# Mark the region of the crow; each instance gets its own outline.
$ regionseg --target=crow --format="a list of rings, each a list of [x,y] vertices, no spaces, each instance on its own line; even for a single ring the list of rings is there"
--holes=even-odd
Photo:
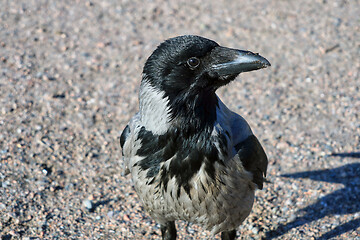
[[[228,109],[215,93],[218,88],[232,82],[240,73],[264,68],[270,66],[269,61],[256,53],[223,47],[211,40],[198,36],[187,35],[171,38],[160,44],[146,61],[143,71],[139,94],[139,112],[134,115],[119,137],[127,173],[131,173],[135,189],[145,209],[161,227],[162,239],[168,240],[177,239],[175,220],[184,220],[199,225],[215,234],[220,233],[223,240],[236,238],[236,230],[249,214],[253,206],[255,190],[263,188],[268,162],[267,157],[261,145],[244,118]]]

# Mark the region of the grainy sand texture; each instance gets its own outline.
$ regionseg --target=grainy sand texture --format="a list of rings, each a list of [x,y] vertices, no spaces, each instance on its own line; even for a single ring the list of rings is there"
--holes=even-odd
[[[225,46],[258,52],[272,63],[272,67],[259,71],[241,74],[235,81],[219,90],[218,94],[230,109],[240,114],[248,121],[264,147],[269,158],[268,181],[263,190],[257,192],[253,211],[237,232],[239,239],[360,239],[360,13],[359,0],[294,0],[193,1],[61,0],[0,0],[0,236],[2,240],[17,239],[161,239],[160,228],[144,210],[133,188],[130,176],[124,176],[119,136],[127,122],[138,109],[138,92],[142,68],[147,58],[158,44],[167,38],[185,34],[196,34],[212,39]],[[220,239],[197,226],[178,221],[178,239]]]

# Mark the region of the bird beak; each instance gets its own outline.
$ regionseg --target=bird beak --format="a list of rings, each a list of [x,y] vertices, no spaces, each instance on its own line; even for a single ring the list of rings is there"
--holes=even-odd
[[[221,47],[216,47],[211,54],[213,59],[215,63],[211,67],[210,71],[218,76],[236,75],[242,72],[246,72],[256,70],[267,67],[271,65],[269,61],[257,53],[252,53],[254,52],[240,50]]]

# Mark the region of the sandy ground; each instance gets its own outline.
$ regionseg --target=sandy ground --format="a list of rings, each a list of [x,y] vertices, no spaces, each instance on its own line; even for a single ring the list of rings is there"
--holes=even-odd
[[[91,1],[1,0],[0,6],[0,237],[5,239],[160,239],[160,229],[141,207],[129,176],[124,176],[119,136],[128,121],[138,108],[137,94],[144,62],[158,44],[169,37],[186,34],[196,34],[212,39],[225,46],[258,52],[272,62],[272,67],[265,70],[243,74],[232,84],[219,90],[218,94],[229,107],[246,118],[263,145],[269,157],[268,183],[263,191],[258,191],[253,212],[239,229],[238,236],[243,239],[360,239],[360,51],[360,5],[358,0],[331,0],[277,1],[273,0],[215,1],[133,1],[97,0]],[[197,226],[179,222],[177,226],[179,239],[220,239]]]

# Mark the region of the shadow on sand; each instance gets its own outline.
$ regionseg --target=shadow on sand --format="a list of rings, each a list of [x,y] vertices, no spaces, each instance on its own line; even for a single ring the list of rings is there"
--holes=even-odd
[[[280,236],[292,229],[314,221],[316,221],[330,215],[335,215],[354,214],[360,211],[360,162],[345,165],[334,169],[329,169],[323,170],[302,172],[283,175],[285,177],[297,179],[298,178],[307,178],[316,181],[321,181],[331,183],[339,183],[344,185],[344,188],[338,190],[318,199],[317,202],[298,211],[296,219],[291,222],[284,225],[281,225],[275,230],[266,233],[266,239],[272,239]],[[357,229],[360,225],[360,218],[357,218],[348,222],[338,223],[338,225],[330,231],[316,238],[319,240],[329,239],[340,235],[346,232]],[[345,157],[360,158],[360,152],[353,152],[351,153],[335,153],[330,156]]]

